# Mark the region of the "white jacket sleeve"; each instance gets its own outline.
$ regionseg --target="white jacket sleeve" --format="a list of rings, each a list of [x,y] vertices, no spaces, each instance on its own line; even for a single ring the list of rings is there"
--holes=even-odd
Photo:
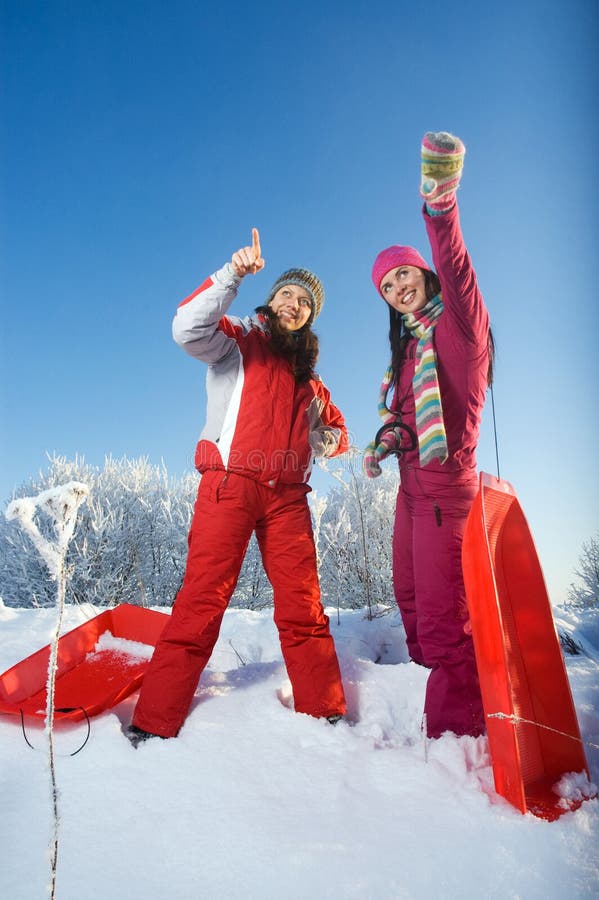
[[[219,322],[225,314],[236,296],[241,279],[234,272],[231,264],[227,263],[207,280],[179,306],[173,321],[172,331],[174,340],[190,355],[209,364],[213,364],[224,358],[236,342],[218,328]]]

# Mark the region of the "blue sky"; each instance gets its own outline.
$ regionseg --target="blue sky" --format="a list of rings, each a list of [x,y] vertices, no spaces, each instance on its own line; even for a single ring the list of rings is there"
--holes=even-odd
[[[598,145],[596,38],[599,13],[594,0],[502,3],[306,2],[222,3],[2,0],[2,283],[0,499],[46,466],[46,452],[102,465],[106,455],[146,456],[178,476],[190,468],[204,413],[204,367],[183,354],[170,338],[170,322],[177,303],[260,229],[266,270],[244,284],[233,311],[243,315],[260,302],[279,273],[293,264],[313,268],[325,283],[326,301],[317,329],[322,342],[319,370],[346,418],[356,444],[364,447],[377,427],[377,388],[387,362],[387,315],[369,280],[376,252],[392,243],[413,244],[429,259],[418,194],[420,138],[426,130],[453,130],[468,146],[460,199],[463,229],[492,318],[498,349],[495,395],[501,475],[514,485],[533,533],[553,600],[563,598],[584,542],[599,528],[597,361],[598,304],[592,293],[596,249],[590,213],[595,206],[593,149]],[[479,467],[496,475],[491,408],[488,402],[479,453]]]

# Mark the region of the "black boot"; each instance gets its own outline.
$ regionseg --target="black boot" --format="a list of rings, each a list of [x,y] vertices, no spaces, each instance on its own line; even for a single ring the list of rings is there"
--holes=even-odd
[[[156,737],[162,737],[149,732],[148,732],[133,725],[130,725],[126,731],[125,734],[135,749],[139,744]]]
[[[332,714],[334,715],[326,716],[327,720],[330,724],[334,726],[344,719],[344,716],[341,714]]]

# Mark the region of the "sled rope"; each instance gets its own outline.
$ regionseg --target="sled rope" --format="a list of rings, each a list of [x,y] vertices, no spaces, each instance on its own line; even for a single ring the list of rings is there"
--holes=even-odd
[[[487,718],[495,718],[510,721],[515,724],[521,723],[534,725],[562,736],[566,737],[583,745],[591,747],[595,749],[599,749],[599,745],[589,741],[585,741],[575,736],[556,729],[538,722],[523,718],[515,715],[498,712],[498,713],[487,714]]]
[[[494,397],[493,384],[491,384],[490,387],[491,400],[494,438],[496,460],[497,472],[497,478],[500,479],[500,470],[499,457],[498,440],[497,425],[496,418]]]
[[[91,722],[88,714],[84,707],[80,706],[79,707],[63,708],[58,708],[54,711],[66,713],[79,709],[82,711],[87,723],[87,734],[81,746],[76,750],[68,754],[69,757],[75,756],[84,748],[88,741],[91,733]],[[39,752],[38,748],[33,745],[28,738],[25,727],[25,719],[23,710],[20,709],[21,726],[24,739],[27,745],[34,751]],[[58,754],[64,757],[66,754]]]

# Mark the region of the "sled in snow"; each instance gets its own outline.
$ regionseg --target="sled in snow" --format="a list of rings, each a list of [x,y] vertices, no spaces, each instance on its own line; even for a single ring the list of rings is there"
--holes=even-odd
[[[541,568],[531,534],[514,490],[508,482],[481,472],[479,491],[471,509],[465,530],[462,553],[464,577],[488,735],[496,791],[522,812],[552,820],[579,806],[583,799],[563,801],[552,788],[566,773],[589,773],[564,663]]]
[[[57,665],[55,684],[55,720],[77,720],[96,715],[112,707],[139,688],[149,662],[152,651],[139,645],[155,646],[168,617],[164,613],[126,604],[122,604],[103,612],[58,638]],[[48,668],[51,646],[47,645],[0,675],[0,713],[39,717],[46,716]],[[136,642],[138,646],[127,645],[127,641]]]

